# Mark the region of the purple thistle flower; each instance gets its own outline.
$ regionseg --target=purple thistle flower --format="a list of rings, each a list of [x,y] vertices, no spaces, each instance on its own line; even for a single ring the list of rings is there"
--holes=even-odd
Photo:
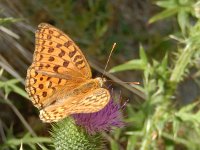
[[[73,116],[75,120],[77,125],[84,127],[88,133],[93,134],[104,131],[109,131],[114,127],[120,127],[124,126],[124,124],[122,120],[122,115],[120,111],[121,107],[122,108],[119,104],[114,102],[113,98],[111,98],[108,104],[101,110],[97,112],[93,113],[88,113],[74,114]]]

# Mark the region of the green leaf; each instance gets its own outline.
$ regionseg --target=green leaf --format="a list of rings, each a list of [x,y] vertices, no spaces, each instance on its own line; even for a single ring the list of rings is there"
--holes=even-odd
[[[17,80],[18,79],[12,79],[10,80],[9,80],[5,82],[0,82],[0,88],[3,87],[4,87],[5,92],[5,96],[6,98],[9,94],[9,93],[13,91],[14,92],[28,99],[29,99],[28,95],[27,94],[24,90],[25,89],[22,89],[18,86],[16,84],[21,81]]]
[[[186,27],[188,26],[189,18],[188,14],[185,10],[181,9],[178,14],[177,18],[179,26],[180,26],[182,32],[185,33],[186,31]]]
[[[168,55],[167,52],[161,63],[161,65],[163,69],[167,69],[168,65]]]
[[[116,66],[109,70],[109,72],[114,73],[112,72],[117,72],[129,70],[139,70],[137,69],[142,70],[146,69],[145,68],[145,66],[142,60],[140,59],[134,59],[136,60],[132,60],[120,65]]]
[[[169,76],[168,61],[168,54],[166,54],[163,59],[160,65],[159,63],[157,68],[158,69],[156,69],[158,73],[160,76],[161,78],[162,76],[162,79],[168,80]]]
[[[148,62],[147,56],[146,56],[144,48],[143,49],[142,45],[140,45],[140,50],[139,48],[140,53],[140,57],[143,61],[144,64],[147,64]]]
[[[157,21],[160,20],[164,19],[173,15],[177,13],[178,11],[178,9],[176,8],[170,8],[172,9],[167,9],[159,13],[151,18],[150,17],[149,23],[152,23]]]
[[[192,112],[197,104],[199,104],[199,102],[195,102],[197,103],[188,104],[190,105],[185,106],[177,112],[176,111],[175,116],[182,120],[182,121],[186,122],[190,121],[188,122],[199,123],[200,123],[200,110],[195,113]]]
[[[50,143],[53,141],[49,138],[45,137],[25,137],[27,138],[18,139],[14,138],[16,139],[12,138],[14,139],[8,139],[6,142],[7,145],[21,145],[21,143],[27,144],[31,144],[32,142],[32,144],[43,143]]]
[[[29,99],[29,98],[26,92],[22,89],[15,85],[10,85],[11,89],[12,87],[13,92],[14,92],[28,99]]]
[[[134,150],[135,148],[135,144],[136,146],[137,139],[135,135],[133,135],[129,137],[128,140],[127,146],[126,150]]]
[[[173,128],[174,138],[178,137],[177,136],[177,134],[180,128],[180,121],[179,120],[175,118],[173,121]]]
[[[119,149],[118,142],[112,139],[110,141],[111,150],[118,150]]]
[[[124,71],[129,70],[145,70],[146,67],[148,63],[148,60],[143,47],[142,46],[141,44],[140,46],[140,50],[139,48],[140,54],[140,58],[142,59],[139,59],[131,60],[123,64],[116,66],[109,70],[109,72],[113,73],[114,72]]]
[[[178,5],[177,4],[175,1],[171,0],[172,1],[167,0],[165,1],[158,1],[157,0],[156,5],[164,8],[173,8]]]
[[[12,85],[17,83],[21,81],[18,80],[16,79],[12,79],[5,82],[7,85]]]
[[[0,25],[7,23],[11,23],[23,20],[21,19],[17,19],[10,17],[6,18],[0,18]]]
[[[0,88],[4,87],[5,85],[5,83],[1,81],[0,82]]]
[[[9,94],[12,90],[10,89],[8,85],[5,85],[4,88],[5,92],[5,96],[6,100]]]
[[[179,112],[189,112],[193,110],[199,103],[200,102],[194,102],[196,103],[192,103],[185,106],[180,109]]]

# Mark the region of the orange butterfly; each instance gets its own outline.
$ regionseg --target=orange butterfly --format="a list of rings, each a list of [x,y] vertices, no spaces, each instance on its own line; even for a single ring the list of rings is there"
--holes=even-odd
[[[41,23],[38,27],[38,29],[36,32],[36,44],[33,60],[33,62],[27,71],[26,85],[26,89],[33,103],[40,111],[40,119],[45,122],[55,122],[60,120],[72,114],[81,113],[91,113],[96,112],[104,108],[110,99],[110,94],[108,90],[102,87],[106,79],[98,77],[92,80],[91,69],[83,54],[77,45],[64,33],[51,25],[45,23]]]

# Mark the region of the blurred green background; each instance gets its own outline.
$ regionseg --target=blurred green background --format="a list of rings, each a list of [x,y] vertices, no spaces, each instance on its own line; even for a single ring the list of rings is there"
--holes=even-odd
[[[114,92],[117,96],[121,95],[120,103],[122,104],[129,98],[129,102],[123,112],[124,116],[124,120],[128,125],[122,129],[118,129],[114,130],[110,133],[104,133],[104,136],[107,149],[133,150],[136,149],[183,150],[188,149],[200,149],[200,145],[199,141],[200,135],[199,129],[200,117],[198,114],[199,107],[198,103],[200,94],[199,83],[199,51],[198,46],[193,51],[189,52],[190,56],[184,57],[186,65],[182,65],[180,58],[185,47],[193,47],[186,42],[191,40],[194,34],[198,33],[198,27],[193,29],[198,22],[198,17],[196,14],[200,9],[195,0],[165,0],[161,1],[137,0],[115,0],[117,1],[109,0],[80,0],[76,1],[70,0],[50,0],[46,1],[42,0],[17,0],[13,1],[5,0],[0,0],[0,7],[0,86],[0,145],[3,150],[15,149],[19,149],[22,142],[25,149],[40,149],[36,143],[41,143],[49,149],[48,145],[51,143],[49,136],[50,125],[44,124],[39,120],[38,111],[29,100],[24,90],[24,80],[26,76],[26,70],[31,63],[34,50],[34,33],[40,23],[45,22],[53,25],[60,29],[70,36],[82,50],[92,67],[93,72],[93,76],[101,76],[111,49],[114,42],[118,43],[117,44],[109,62],[107,71],[111,69],[111,76],[107,76],[109,80],[113,80],[112,85]],[[176,80],[172,80],[174,71],[178,63],[183,66],[183,72]],[[130,82],[139,81],[140,85],[132,85],[123,83],[118,84],[119,79],[125,82]],[[153,122],[150,134],[148,131],[149,122]],[[156,121],[152,118],[159,115]],[[162,108],[162,113],[156,113]],[[126,63],[121,67],[117,65]],[[143,66],[146,57],[148,58]],[[187,119],[182,119],[186,116]]]

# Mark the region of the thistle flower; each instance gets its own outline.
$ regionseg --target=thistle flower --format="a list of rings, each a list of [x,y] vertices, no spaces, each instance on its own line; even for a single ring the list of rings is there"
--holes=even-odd
[[[109,102],[103,109],[99,111],[94,113],[83,114],[74,114],[73,116],[75,120],[77,125],[84,127],[89,134],[93,134],[104,131],[109,131],[114,127],[122,127],[124,124],[122,120],[122,116],[120,110],[122,108],[119,104],[114,102],[112,96]]]

